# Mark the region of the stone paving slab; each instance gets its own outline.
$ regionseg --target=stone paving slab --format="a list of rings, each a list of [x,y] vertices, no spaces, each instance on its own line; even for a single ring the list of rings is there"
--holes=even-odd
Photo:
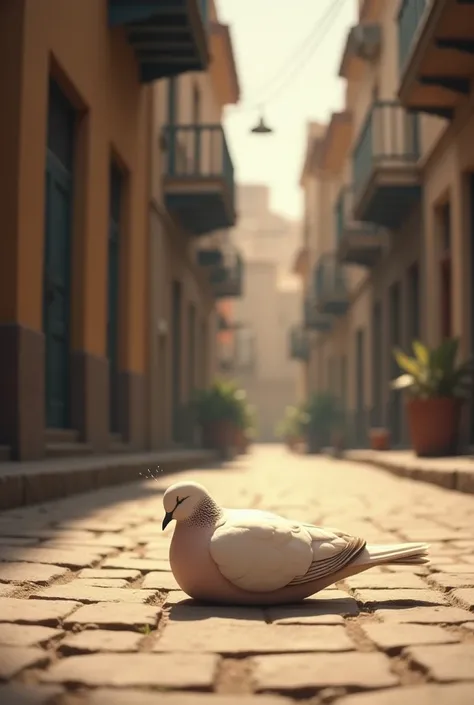
[[[303,701],[323,705],[472,705],[474,698],[474,497],[388,474],[372,466],[312,456],[294,456],[277,447],[265,447],[218,469],[199,469],[182,474],[205,484],[224,505],[265,508],[291,517],[348,530],[383,543],[432,537],[434,562],[429,566],[394,566],[378,568],[345,580],[298,604],[264,608],[213,607],[196,604],[180,590],[170,571],[168,556],[172,527],[161,532],[162,494],[171,478],[105,489],[52,502],[0,512],[0,703],[7,705],[172,705],[283,705]]]

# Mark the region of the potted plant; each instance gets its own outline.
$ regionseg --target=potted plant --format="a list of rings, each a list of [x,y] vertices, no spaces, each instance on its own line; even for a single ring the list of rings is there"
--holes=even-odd
[[[236,445],[236,430],[241,422],[243,413],[242,409],[245,402],[245,392],[239,389],[234,382],[217,380],[209,388],[196,391],[192,402],[197,422],[201,428],[202,434],[202,443],[204,447],[218,450],[225,454]]]
[[[331,445],[332,442],[336,441],[337,445],[341,446],[341,435],[343,432],[343,414],[338,401],[332,394],[325,392],[320,392],[312,395],[305,408],[306,414],[306,422],[305,427],[308,453],[319,453],[323,447]]]
[[[247,402],[245,390],[238,390],[236,394],[237,405],[236,412],[234,433],[235,435],[235,446],[238,453],[246,453],[250,440],[253,436],[255,425],[255,415],[254,408]]]
[[[399,349],[394,350],[395,359],[403,374],[393,381],[391,385],[394,390],[406,390],[408,396],[406,403],[409,430],[414,451],[420,457],[437,457],[453,455],[457,453],[461,413],[462,407],[467,397],[472,394],[473,364],[472,358],[460,364],[456,363],[459,347],[459,338],[445,340],[439,347],[431,350],[417,340],[413,342],[413,356],[408,356]]]
[[[369,431],[369,435],[370,445],[371,449],[375,451],[386,451],[390,449],[391,439],[390,432],[387,428],[383,427],[372,427]]]
[[[242,431],[239,437],[240,443],[239,448],[241,453],[245,453],[248,452],[249,445],[255,437],[256,433],[256,418],[255,409],[253,405],[246,403],[243,408],[243,421],[241,429]]]
[[[284,441],[289,450],[296,450],[298,444],[302,442],[304,435],[304,428],[307,420],[305,411],[302,406],[290,405],[286,407],[283,419],[278,424],[276,428],[276,435]]]

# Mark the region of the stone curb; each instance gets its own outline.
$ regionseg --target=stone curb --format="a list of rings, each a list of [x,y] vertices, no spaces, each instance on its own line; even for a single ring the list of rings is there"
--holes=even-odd
[[[398,461],[392,457],[387,457],[385,452],[355,450],[345,452],[345,459],[360,463],[367,463],[386,470],[395,475],[433,484],[448,489],[468,494],[474,494],[474,460],[471,468],[456,467],[457,458],[453,458],[451,467],[442,467],[430,466],[430,459],[420,459],[415,457]],[[461,462],[465,462],[464,458]]]
[[[165,473],[172,473],[216,462],[217,456],[213,451],[194,449],[194,450],[100,456],[93,456],[85,458],[66,458],[25,463],[1,463],[0,468],[0,510],[10,509],[44,502],[80,493],[92,491],[108,486],[128,483],[141,480],[140,474],[158,467]]]

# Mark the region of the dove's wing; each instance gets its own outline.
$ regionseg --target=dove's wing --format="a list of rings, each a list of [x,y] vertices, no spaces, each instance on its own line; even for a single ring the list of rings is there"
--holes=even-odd
[[[324,529],[308,524],[303,524],[304,529],[311,535],[312,543],[313,561],[304,575],[297,576],[288,584],[295,585],[326,578],[350,564],[366,546],[366,541],[360,538],[335,529],[325,527]]]
[[[285,519],[275,515],[257,511],[234,510],[226,512],[225,520],[215,531],[210,542],[210,554],[223,576],[239,588],[252,592],[269,592],[291,585],[300,584],[329,576],[350,563],[365,546],[365,541],[336,530],[322,528]]]
[[[276,590],[286,585],[297,576],[306,573],[313,560],[312,539],[308,531],[300,524],[277,516],[257,511],[234,510],[225,512],[225,520],[215,531],[210,542],[210,554],[223,576],[232,583],[242,589],[252,592],[266,592]]]

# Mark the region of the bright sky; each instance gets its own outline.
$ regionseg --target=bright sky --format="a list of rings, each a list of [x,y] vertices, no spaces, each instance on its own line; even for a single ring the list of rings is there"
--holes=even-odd
[[[216,0],[221,22],[230,23],[241,88],[241,107],[228,107],[225,122],[238,181],[248,183],[265,183],[271,186],[272,208],[283,215],[300,218],[302,203],[298,183],[305,145],[306,125],[308,120],[327,121],[332,111],[342,108],[344,83],[336,76],[348,28],[355,23],[357,4],[356,0]],[[249,135],[249,129],[255,125],[258,118],[258,107],[266,91],[270,100],[265,109],[265,121],[276,130],[274,135]],[[329,18],[323,28],[311,30],[331,7],[341,3],[342,7],[335,19]],[[311,33],[314,39],[310,39],[305,53],[300,48]],[[284,81],[285,71],[293,75]],[[311,44],[317,45],[317,49],[311,53]],[[284,82],[285,86],[279,91],[279,85]]]

